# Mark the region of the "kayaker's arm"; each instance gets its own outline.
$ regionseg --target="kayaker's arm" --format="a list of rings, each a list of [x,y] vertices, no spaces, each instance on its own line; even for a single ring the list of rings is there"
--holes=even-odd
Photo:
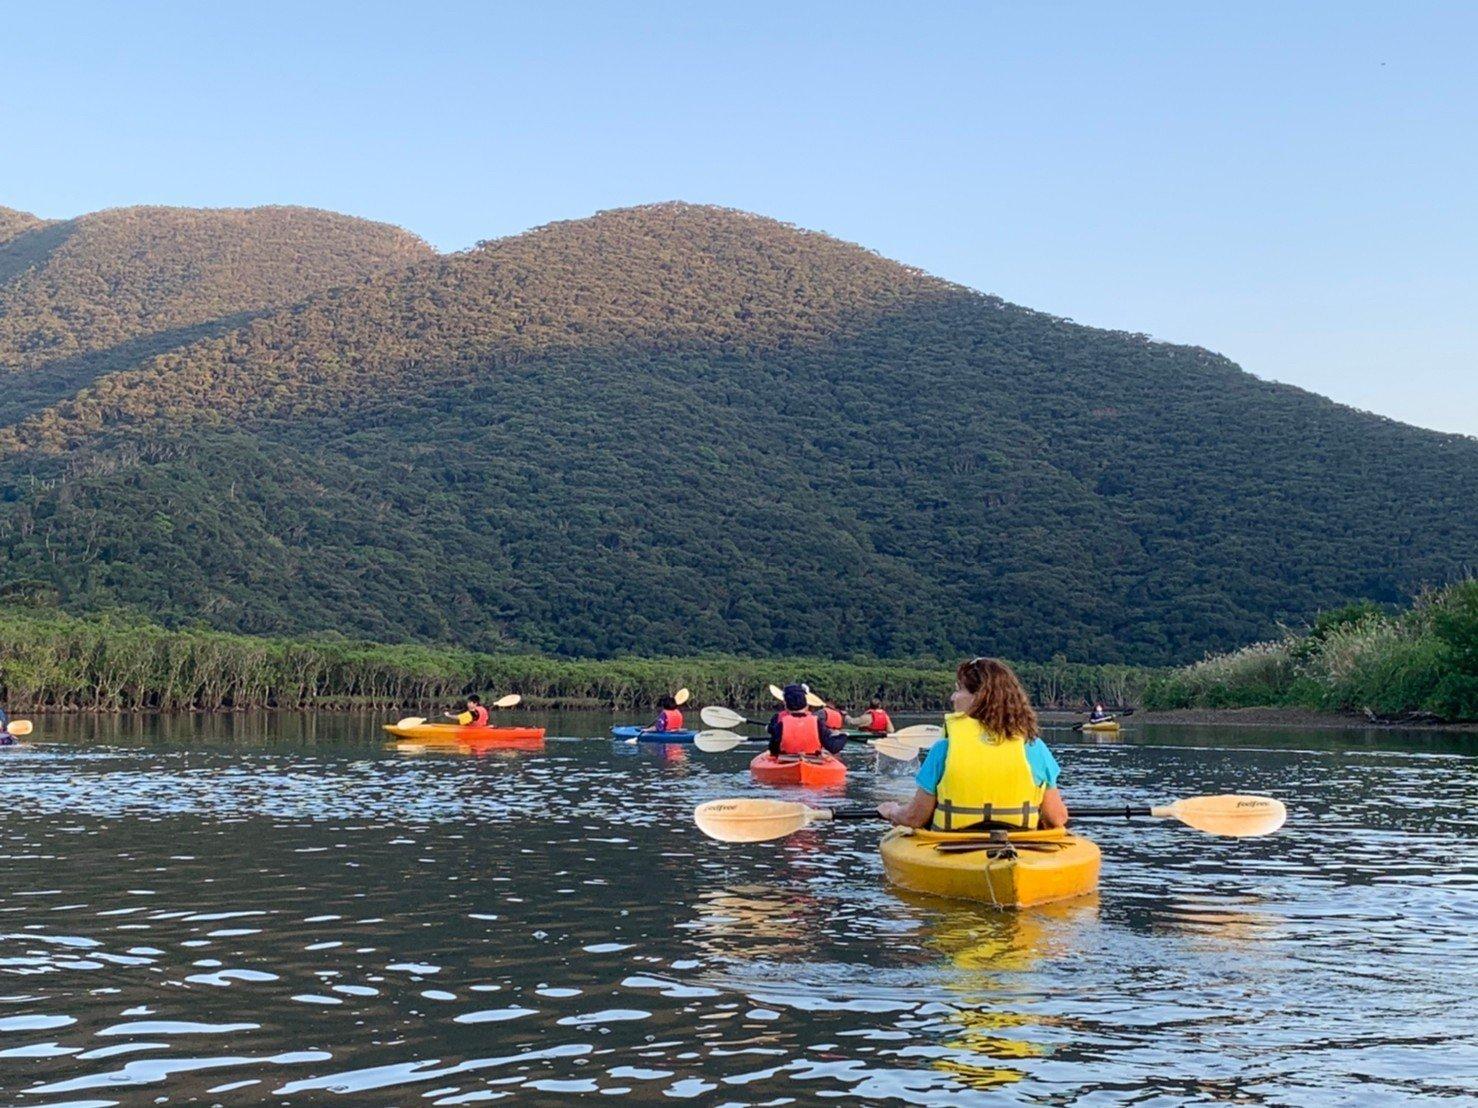
[[[782,729],[778,712],[769,722],[767,729],[769,740],[768,748],[771,757],[778,757],[780,752]]]
[[[922,789],[917,789],[913,798],[908,803],[896,802],[886,802],[878,806],[878,813],[895,824],[917,828],[926,827],[931,819],[935,808],[936,800],[933,794]]]
[[[827,727],[825,723],[818,720],[818,729],[820,742],[825,750],[833,754],[839,754],[847,745],[846,735],[838,734]]]
[[[1069,818],[1068,810],[1059,790],[1055,787],[1046,788],[1040,807],[1039,827],[1048,828],[1065,827]]]
[[[871,719],[870,715],[855,716],[845,716],[846,724],[851,727],[866,729],[870,728],[871,723]]]

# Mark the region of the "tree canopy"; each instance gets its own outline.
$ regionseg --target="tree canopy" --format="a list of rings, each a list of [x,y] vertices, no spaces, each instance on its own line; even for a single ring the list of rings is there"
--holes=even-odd
[[[902,658],[978,653],[1162,665],[1267,637],[1275,626],[1360,597],[1387,604],[1459,576],[1478,541],[1478,442],[1412,428],[1251,376],[1215,353],[1078,325],[943,282],[852,245],[741,212],[666,203],[556,224],[455,255],[411,260],[272,311],[223,303],[220,330],[163,348],[131,350],[81,384],[0,412],[0,579],[45,583],[71,611],[124,606],[164,621],[278,635],[319,631],[576,655],[724,653]],[[36,357],[19,351],[0,358],[23,378]],[[212,326],[209,320],[164,313],[157,326]],[[0,335],[17,328],[0,299]]]

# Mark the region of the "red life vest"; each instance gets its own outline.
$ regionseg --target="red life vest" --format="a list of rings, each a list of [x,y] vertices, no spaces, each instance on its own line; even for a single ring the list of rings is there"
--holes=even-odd
[[[469,710],[472,717],[469,726],[480,727],[487,727],[489,720],[489,711],[484,705],[472,705]]]
[[[799,714],[787,711],[779,714],[780,732],[780,753],[790,755],[808,755],[820,753],[822,749],[820,738],[820,722],[816,716],[806,711]]]
[[[881,709],[870,709],[868,730],[879,733],[890,733],[893,729],[893,724],[887,712]]]
[[[663,709],[659,714],[659,718],[657,730],[661,732],[677,731],[683,729],[683,715],[678,709]]]
[[[835,708],[828,706],[823,709],[823,720],[828,728],[834,731],[843,729],[844,724],[844,718],[841,712]]]

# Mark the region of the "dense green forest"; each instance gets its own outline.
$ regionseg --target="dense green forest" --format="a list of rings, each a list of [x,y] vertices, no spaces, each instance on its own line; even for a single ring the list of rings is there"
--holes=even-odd
[[[1384,719],[1478,720],[1478,578],[1423,594],[1411,608],[1393,613],[1369,602],[1355,603],[1321,614],[1309,629],[1208,659],[1151,680],[1143,695],[1149,708],[1288,706],[1361,713]]]
[[[978,654],[1164,665],[1237,646],[1355,598],[1391,604],[1461,576],[1478,543],[1478,442],[1418,430],[1252,377],[1213,353],[1085,327],[933,279],[861,248],[741,212],[673,204],[609,212],[367,276],[287,307],[232,324],[161,314],[158,326],[223,328],[159,353],[109,332],[116,361],[73,388],[56,378],[0,411],[0,586],[80,611],[125,608],[165,623],[280,636],[331,631],[385,641],[453,642],[482,651],[592,657],[712,654],[900,659]],[[16,314],[0,300],[0,361],[22,379],[34,371],[39,299]]]
[[[804,680],[839,703],[858,710],[876,694],[894,708],[942,709],[953,682],[953,666],[940,662],[842,662],[820,659],[745,659],[741,658],[574,660],[522,654],[485,654],[449,647],[380,644],[336,638],[293,640],[262,638],[198,629],[176,630],[113,615],[83,619],[59,614],[10,610],[0,614],[0,702],[13,711],[242,710],[264,708],[410,708],[451,702],[466,694],[518,691],[534,704],[650,709],[659,697],[686,685],[697,702],[769,708],[768,683]],[[1045,664],[1022,663],[1018,670],[1039,705],[1079,708],[1095,699],[1118,703],[1135,697],[1153,673],[1132,667],[1077,665],[1059,659]]]

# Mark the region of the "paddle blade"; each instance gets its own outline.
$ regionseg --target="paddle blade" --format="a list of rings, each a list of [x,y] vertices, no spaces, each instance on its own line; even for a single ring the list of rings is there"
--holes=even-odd
[[[673,696],[675,703],[679,706],[686,704],[690,698],[691,694],[689,688],[683,687],[676,691]]]
[[[727,707],[716,705],[710,705],[702,709],[700,716],[703,723],[709,727],[722,728],[730,728],[739,726],[748,722],[745,717]]]
[[[512,707],[520,703],[522,698],[520,694],[511,693],[495,701],[493,706],[496,708],[507,708]]]
[[[943,737],[943,730],[939,725],[918,724],[893,732],[884,737],[889,740],[907,745],[916,750],[926,750],[931,747]]]
[[[718,753],[731,750],[748,741],[744,736],[735,734],[731,731],[719,730],[709,730],[698,733],[693,740],[693,744],[698,750],[709,753]]]
[[[814,809],[800,803],[758,798],[716,799],[700,805],[694,810],[694,820],[700,831],[711,838],[727,842],[754,842],[778,839],[802,829],[814,820],[829,818],[830,813],[823,809]]]
[[[407,717],[398,721],[395,726],[402,728],[411,728],[418,727],[426,723],[425,717]]]
[[[806,699],[808,706],[814,709],[824,707],[825,703],[824,699],[814,693],[808,691],[806,694]]]
[[[767,689],[775,699],[783,701],[784,697],[783,691],[780,686],[774,684],[770,684]]]
[[[883,737],[868,743],[869,747],[881,754],[900,761],[912,761],[919,752],[918,747],[905,742],[898,741],[891,737]]]
[[[1151,809],[1154,815],[1172,818],[1205,833],[1222,836],[1247,837],[1271,834],[1283,826],[1287,817],[1285,804],[1275,799],[1259,796],[1229,794],[1179,799],[1167,807]]]
[[[17,737],[22,737],[31,734],[33,730],[33,723],[29,720],[12,720],[5,729],[11,735]]]

